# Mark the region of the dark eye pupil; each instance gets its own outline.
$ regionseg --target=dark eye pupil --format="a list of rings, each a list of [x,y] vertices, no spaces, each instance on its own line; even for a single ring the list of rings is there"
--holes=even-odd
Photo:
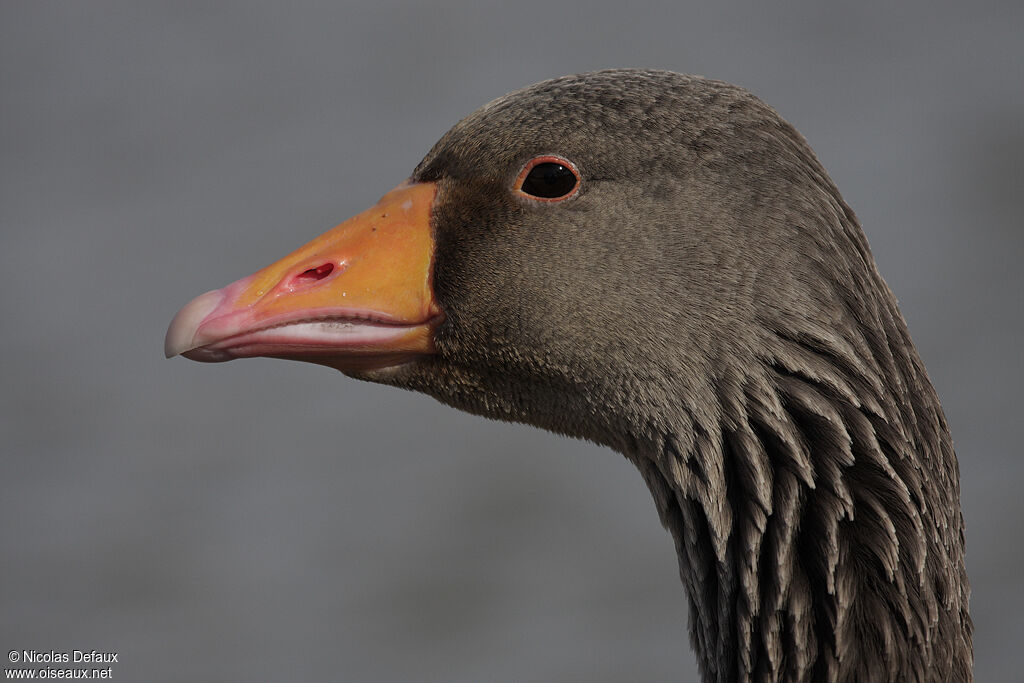
[[[542,198],[557,198],[569,194],[575,187],[577,183],[576,175],[569,168],[554,162],[545,162],[536,165],[530,171],[522,183],[522,191],[530,195]]]

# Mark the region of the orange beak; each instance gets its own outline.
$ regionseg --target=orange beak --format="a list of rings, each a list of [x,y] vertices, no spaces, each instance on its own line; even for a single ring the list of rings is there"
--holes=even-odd
[[[245,357],[265,356],[310,361],[348,371],[393,366],[434,351],[433,332],[443,316],[433,296],[431,278],[434,246],[429,216],[437,185],[430,183],[403,184],[388,193],[373,207],[343,223],[279,261],[222,289],[204,293],[190,302],[173,318],[164,341],[167,358],[180,354],[197,361],[216,362]]]

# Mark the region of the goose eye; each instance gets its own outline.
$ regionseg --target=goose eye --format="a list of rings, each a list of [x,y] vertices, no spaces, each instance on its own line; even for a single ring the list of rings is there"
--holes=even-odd
[[[578,173],[572,163],[559,157],[543,156],[534,159],[527,163],[520,175],[517,184],[519,190],[532,198],[544,201],[557,201],[567,198],[573,194],[579,186],[580,180]]]

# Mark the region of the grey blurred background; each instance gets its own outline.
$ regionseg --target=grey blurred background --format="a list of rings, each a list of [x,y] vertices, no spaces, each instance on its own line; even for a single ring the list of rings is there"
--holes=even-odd
[[[209,366],[161,357],[162,336],[173,313],[192,296],[246,275],[365,207],[403,179],[449,125],[493,97],[544,78],[603,67],[648,65],[739,82],[773,105],[806,136],[859,216],[945,405],[960,457],[979,681],[1016,681],[1024,638],[1022,387],[1022,223],[1019,212],[1024,151],[1024,17],[1021,3],[883,3],[713,4],[442,2],[433,4],[53,2],[0,2],[0,578],[0,649],[115,650],[115,680],[571,681],[692,680],[696,675],[686,633],[687,608],[672,547],[640,478],[619,454],[526,428],[467,417],[419,395],[358,383],[321,367],[265,360]]]

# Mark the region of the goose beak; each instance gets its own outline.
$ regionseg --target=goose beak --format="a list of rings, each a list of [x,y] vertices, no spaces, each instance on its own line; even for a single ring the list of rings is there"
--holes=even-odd
[[[172,320],[165,338],[165,353],[168,358],[178,355],[197,361],[214,362],[261,356],[309,361],[345,370],[371,369],[400,364],[434,351],[433,332],[443,316],[434,297],[431,280],[434,245],[429,215],[436,191],[435,183],[406,183],[386,194],[375,206],[350,219],[268,267],[223,288],[202,294],[185,305]]]

